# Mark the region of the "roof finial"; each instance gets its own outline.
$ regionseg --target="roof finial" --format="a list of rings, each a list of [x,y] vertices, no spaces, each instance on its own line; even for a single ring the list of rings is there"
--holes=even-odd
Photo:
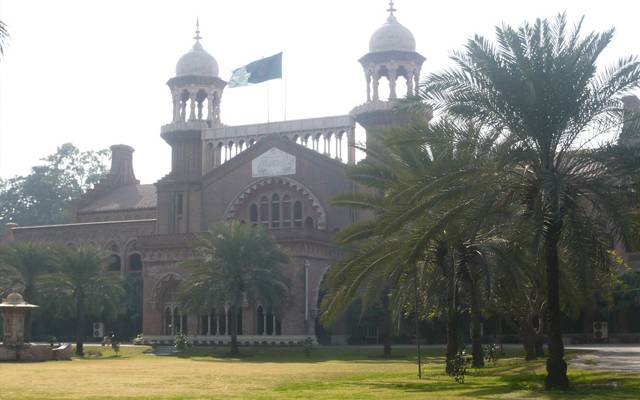
[[[195,40],[198,41],[203,38],[200,36],[199,23],[199,17],[197,18],[196,27],[196,35],[194,37]]]
[[[397,11],[394,7],[394,2],[395,1],[391,0],[389,2],[389,9],[386,10],[390,13],[390,16],[394,16],[394,12]]]

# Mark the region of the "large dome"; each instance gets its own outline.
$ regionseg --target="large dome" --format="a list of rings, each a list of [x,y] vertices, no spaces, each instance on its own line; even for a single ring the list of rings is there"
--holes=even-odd
[[[370,52],[397,51],[405,51],[414,52],[416,48],[416,42],[412,33],[405,27],[398,22],[394,15],[390,15],[384,25],[374,32],[374,33],[371,37],[369,45]]]
[[[196,41],[192,49],[181,57],[177,63],[176,68],[176,76],[201,76],[218,77],[219,69],[217,62],[214,57],[204,50],[199,41]]]

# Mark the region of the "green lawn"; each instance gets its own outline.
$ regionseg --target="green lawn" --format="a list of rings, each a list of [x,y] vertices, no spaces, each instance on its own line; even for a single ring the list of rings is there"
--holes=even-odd
[[[495,365],[481,370],[471,370],[464,385],[456,384],[453,379],[443,374],[443,348],[426,349],[427,364],[424,370],[425,380],[417,380],[414,349],[394,349],[395,359],[387,360],[379,358],[379,349],[338,347],[314,349],[311,358],[306,358],[301,348],[243,348],[244,357],[237,359],[224,358],[225,348],[196,348],[183,357],[143,355],[147,347],[123,348],[117,358],[110,349],[89,346],[86,350],[101,351],[102,355],[65,362],[25,363],[0,363],[0,399],[206,399],[210,398],[285,399],[458,399],[520,398],[563,399],[640,399],[640,376],[629,373],[606,373],[570,370],[573,391],[550,394],[542,391],[544,368],[542,361],[525,363],[512,352]]]

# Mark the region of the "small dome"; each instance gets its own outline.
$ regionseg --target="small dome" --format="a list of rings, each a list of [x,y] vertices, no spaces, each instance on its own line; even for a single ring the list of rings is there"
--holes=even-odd
[[[24,299],[22,295],[16,290],[15,290],[7,296],[5,300],[6,303],[11,304],[20,304],[24,303]]]
[[[176,76],[203,76],[218,77],[219,69],[217,62],[214,57],[204,50],[199,41],[196,41],[192,49],[181,57],[177,63],[176,68]]]
[[[369,43],[370,52],[397,51],[405,51],[414,52],[416,48],[416,42],[412,32],[398,22],[394,15],[390,15],[384,25],[374,32]]]

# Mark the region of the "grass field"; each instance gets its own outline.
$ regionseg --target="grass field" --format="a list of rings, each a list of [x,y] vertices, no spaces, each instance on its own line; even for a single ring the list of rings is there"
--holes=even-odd
[[[542,361],[525,363],[514,353],[509,353],[495,365],[479,370],[471,369],[464,385],[443,374],[443,348],[428,348],[424,380],[417,380],[414,349],[394,349],[394,359],[380,359],[380,349],[339,347],[314,349],[310,358],[306,358],[301,348],[242,348],[243,357],[236,359],[224,358],[224,348],[197,348],[182,356],[152,356],[142,354],[146,347],[122,348],[118,357],[109,349],[87,346],[87,350],[100,351],[103,355],[63,362],[23,363],[0,363],[0,399],[213,399],[453,399],[526,398],[531,399],[640,399],[640,375],[628,373],[606,373],[570,370],[573,389],[566,393],[547,393],[542,390],[544,367]]]

